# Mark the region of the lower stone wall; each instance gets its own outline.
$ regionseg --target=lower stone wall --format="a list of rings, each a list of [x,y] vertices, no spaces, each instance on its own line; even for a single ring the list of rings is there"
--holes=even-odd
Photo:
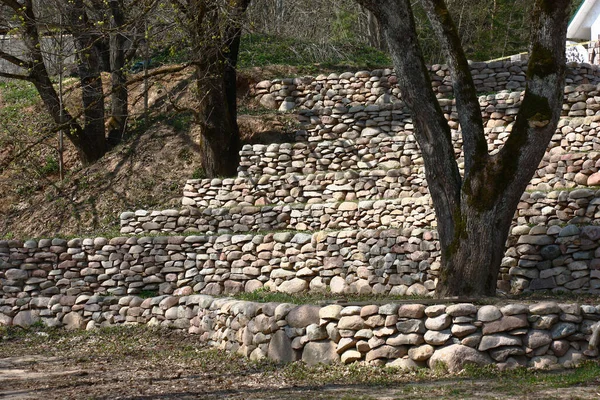
[[[262,234],[172,236],[162,237],[128,237],[61,240],[0,241],[0,294],[5,297],[44,297],[58,294],[71,295],[115,295],[138,294],[145,291],[162,294],[179,293],[197,293],[212,294],[250,292],[260,288],[289,293],[307,291],[329,291],[340,294],[349,293],[407,295],[433,295],[440,266],[440,250],[436,232],[428,229],[361,229],[326,232],[281,232]],[[519,225],[512,229],[498,279],[498,289],[518,293],[527,290],[544,290],[600,293],[600,226],[535,226]]]
[[[374,365],[387,365],[405,369],[432,367],[437,363],[444,363],[451,372],[456,372],[469,363],[479,365],[495,364],[500,368],[523,366],[542,368],[558,365],[570,367],[584,360],[598,357],[597,345],[600,340],[600,306],[549,302],[529,304],[521,303],[478,306],[471,303],[426,305],[422,304],[342,305],[315,306],[280,303],[259,303],[199,295],[177,297],[165,296],[144,299],[137,297],[64,296],[57,295],[50,297],[11,299],[0,299],[0,325],[27,326],[39,321],[48,326],[76,329],[91,329],[122,324],[143,324],[181,330],[200,335],[210,345],[242,354],[254,360],[266,358],[281,362],[302,360],[309,364],[340,362],[344,363],[363,362]]]

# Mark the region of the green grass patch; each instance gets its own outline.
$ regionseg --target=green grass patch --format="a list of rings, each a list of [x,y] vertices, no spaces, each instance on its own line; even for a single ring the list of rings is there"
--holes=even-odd
[[[20,121],[22,118],[23,108],[29,107],[34,105],[41,101],[34,85],[28,82],[15,80],[10,80],[12,81],[0,82],[0,98],[2,101],[2,107],[0,107],[0,119],[5,123],[9,121]]]
[[[289,294],[278,292],[272,292],[266,289],[260,289],[250,292],[238,293],[232,297],[241,300],[265,303],[270,302],[298,304],[344,303],[385,303],[393,301],[416,301],[430,299],[429,297],[419,296],[398,296],[380,295],[358,294],[335,294],[328,291],[322,292],[307,292],[296,294]]]
[[[390,57],[383,52],[366,45],[351,42],[335,43],[316,43],[306,42],[291,38],[285,38],[266,35],[250,34],[242,36],[239,57],[239,68],[257,67],[269,65],[284,65],[304,67],[305,71],[317,73],[323,69],[368,68],[388,67],[392,65]]]
[[[520,367],[510,370],[499,372],[495,366],[491,365],[487,367],[479,367],[467,366],[463,374],[464,377],[475,379],[495,380],[501,383],[507,383],[511,382],[517,385],[540,385],[561,388],[584,384],[588,384],[594,382],[600,382],[600,362],[597,360],[588,360],[583,362],[576,368],[552,371]]]

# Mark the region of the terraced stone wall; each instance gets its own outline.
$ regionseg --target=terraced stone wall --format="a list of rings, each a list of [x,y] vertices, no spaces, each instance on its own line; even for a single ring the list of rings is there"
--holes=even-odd
[[[183,191],[182,206],[200,209],[211,208],[231,208],[239,206],[293,205],[300,203],[314,204],[345,201],[392,199],[420,198],[429,194],[420,155],[414,155],[414,163],[404,157],[400,157],[400,167],[396,169],[383,169],[377,168],[361,171],[347,170],[335,172],[310,173],[306,175],[297,174],[275,175],[264,175],[259,178],[197,179],[188,180]],[[544,156],[528,187],[529,191],[545,191],[591,187],[600,185],[600,151],[566,153],[563,147],[556,147]],[[597,138],[595,134],[584,140],[582,146],[570,148],[573,150],[591,147]],[[140,211],[143,218],[152,213],[148,211]],[[133,217],[130,211],[122,221]]]
[[[350,169],[359,170],[371,169],[378,166],[390,169],[422,164],[413,131],[412,120],[407,109],[392,104],[380,105],[348,105],[338,104],[333,107],[300,111],[299,118],[303,126],[297,134],[297,143],[262,145],[247,145],[242,148],[238,176],[257,177],[265,175],[304,174]],[[582,151],[599,150],[597,135],[600,105],[596,100],[600,98],[597,85],[582,85],[566,88],[563,109],[564,119],[560,122],[555,136],[548,149],[559,147],[565,151]],[[504,143],[512,128],[522,100],[522,92],[504,93],[480,97],[480,105],[486,128],[489,151],[495,154]],[[439,99],[440,103],[452,129],[453,139],[457,154],[461,160],[462,139],[458,131],[459,123],[453,100]]]
[[[332,107],[338,102],[345,103],[383,104],[398,101],[400,94],[396,77],[392,69],[381,69],[373,71],[348,72],[341,74],[320,75],[316,77],[290,78],[259,82],[250,93],[265,107],[282,111],[288,111],[295,108],[306,109]],[[504,90],[515,91],[525,90],[527,63],[522,61],[500,61],[487,63],[481,62],[471,62],[471,72],[478,92],[482,93],[499,92]],[[600,83],[599,67],[595,65],[568,63],[566,85],[595,84]],[[452,92],[451,80],[447,65],[434,65],[429,68],[433,88],[438,97],[448,97]]]
[[[288,293],[298,293],[306,290],[345,293],[409,295],[433,295],[440,264],[440,249],[436,232],[428,229],[381,229],[377,228],[313,233],[291,232],[155,237],[130,237],[63,240],[59,239],[21,242],[17,241],[0,241],[0,293],[5,297],[30,297],[55,295],[103,294],[122,295],[144,292],[169,293],[201,293],[212,294],[250,292],[260,288]],[[498,280],[499,289],[518,293],[527,290],[546,290],[600,293],[600,226],[536,226],[520,225],[514,227],[507,243],[507,249]]]
[[[378,200],[342,201],[330,201],[323,203],[298,203],[263,206],[237,205],[230,207],[209,207],[202,209],[191,207],[175,210],[126,212],[121,214],[121,233],[128,234],[202,233],[209,234],[240,233],[283,230],[311,231],[352,229],[424,228],[436,226],[434,209],[429,194],[419,197],[402,197]],[[573,224],[582,225],[593,224],[600,216],[600,192],[595,188],[580,188],[580,189],[544,192],[538,191],[523,193],[515,215],[513,226],[522,225],[558,225]]]
[[[309,364],[341,362],[348,363],[363,361],[375,365],[387,365],[408,369],[432,366],[442,361],[451,372],[457,372],[466,364],[486,365],[494,363],[500,368],[509,368],[521,365],[542,368],[560,365],[569,367],[584,360],[597,357],[600,338],[600,307],[591,305],[547,303],[527,304],[521,303],[479,306],[470,303],[429,305],[411,304],[300,306],[276,303],[257,303],[199,295],[183,296],[162,296],[144,299],[133,296],[116,297],[55,295],[51,297],[0,299],[0,324],[27,326],[39,320],[49,326],[64,327],[68,329],[91,329],[127,323],[144,324],[182,330],[202,336],[203,340],[214,346],[244,355],[254,360],[268,358],[281,362],[303,360]]]

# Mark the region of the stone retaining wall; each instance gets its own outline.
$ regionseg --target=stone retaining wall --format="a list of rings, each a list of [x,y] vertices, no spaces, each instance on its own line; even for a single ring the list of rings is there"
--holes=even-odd
[[[412,119],[405,108],[396,109],[391,105],[347,106],[339,105],[317,110],[304,111],[298,116],[304,127],[297,133],[297,144],[245,145],[240,152],[241,158],[238,176],[282,175],[292,173],[303,174],[350,169],[360,170],[373,168],[379,165],[389,169],[409,165],[415,158],[420,161],[420,153],[413,134]],[[566,152],[580,152],[600,149],[600,145],[597,135],[598,122],[600,118],[600,99],[598,87],[594,85],[582,85],[576,88],[570,87],[565,88],[565,101],[562,115],[571,117],[560,121],[557,132],[548,149],[557,147]],[[502,147],[510,132],[522,100],[522,93],[514,92],[483,96],[479,100],[491,154],[495,153]],[[458,116],[452,100],[439,99],[453,133],[453,142],[460,160],[462,149],[462,136],[456,131],[459,127]]]
[[[334,201],[347,201],[389,198],[417,197],[428,193],[423,170],[408,167],[394,170],[375,169],[361,171],[347,170],[343,171],[302,175],[294,174],[280,175],[264,175],[259,178],[244,177],[221,179],[196,179],[188,180],[183,190],[182,205],[194,207],[200,210],[209,207],[217,208],[254,205],[258,206],[284,204],[306,203],[310,204]]]
[[[331,305],[322,307],[307,305],[298,306],[284,303],[258,303],[199,295],[177,297],[165,296],[144,299],[132,296],[116,297],[54,295],[50,297],[0,299],[0,325],[13,325],[27,326],[38,321],[50,326],[61,326],[70,329],[95,328],[129,323],[177,329],[200,335],[210,345],[242,354],[254,360],[268,358],[280,362],[302,360],[309,364],[341,362],[346,364],[356,362],[393,366],[405,369],[432,367],[440,361],[452,372],[457,372],[469,363],[481,366],[494,363],[502,369],[523,365],[543,369],[556,365],[570,367],[586,359],[596,358],[600,329],[600,307],[594,305],[562,304],[551,302],[532,304],[515,303],[511,304],[478,306],[470,303],[429,305],[417,304],[393,304],[354,306]]]
[[[121,234],[203,233],[208,234],[238,233],[282,230],[311,231],[347,229],[408,228],[412,227],[423,228],[436,226],[435,215],[430,195],[417,194],[412,197],[397,196],[390,190],[384,193],[392,198],[356,201],[329,201],[325,203],[298,203],[263,206],[240,206],[200,209],[193,207],[176,210],[124,212],[120,216]],[[600,215],[600,193],[596,189],[580,188],[579,189],[547,192],[525,192],[522,196],[514,217],[514,225],[595,224]]]
[[[250,93],[265,107],[282,111],[288,111],[295,108],[306,109],[333,107],[336,103],[351,104],[382,104],[398,102],[400,95],[396,77],[390,68],[371,71],[348,72],[340,74],[320,75],[316,77],[290,78],[259,82]],[[513,62],[503,61],[486,63],[482,62],[471,63],[471,72],[477,89],[479,93],[499,92],[504,90],[517,91],[525,89],[527,63],[520,61]],[[600,69],[596,65],[568,63],[566,85],[576,86],[582,84],[600,84]],[[438,97],[447,97],[452,94],[451,80],[447,66],[435,65],[429,68],[433,88]]]
[[[129,237],[61,240],[0,241],[0,293],[6,297],[93,294],[123,295],[151,291],[168,294],[176,290],[210,294],[249,292],[262,288],[289,293],[329,290],[335,293],[349,293],[407,295],[433,295],[440,266],[440,250],[436,232],[426,229],[362,229],[330,232],[302,233],[288,232],[210,236]],[[600,226],[553,225],[549,227],[520,225],[512,228],[497,285],[502,291],[547,290],[600,293]]]
[[[223,179],[192,179],[187,181],[183,191],[182,205],[194,207],[200,210],[207,208],[229,208],[239,206],[257,206],[287,204],[386,199],[413,197],[421,197],[428,194],[427,184],[420,154],[415,152],[411,155],[402,155],[398,161],[388,161],[400,164],[394,169],[381,169],[381,161],[377,169],[365,170],[346,170],[334,172],[309,173],[305,175],[290,173],[283,175],[273,175],[265,174],[259,177],[243,177]],[[566,153],[563,146],[553,148],[544,156],[527,189],[545,191],[600,185],[600,151]],[[581,146],[575,145],[570,148],[574,151],[583,148],[596,147],[595,142],[598,138],[594,137],[592,142],[582,138]]]

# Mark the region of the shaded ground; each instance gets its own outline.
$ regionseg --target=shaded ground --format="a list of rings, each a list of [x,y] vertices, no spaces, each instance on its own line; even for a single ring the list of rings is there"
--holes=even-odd
[[[183,187],[187,179],[203,177],[199,156],[199,133],[194,124],[192,113],[184,110],[194,108],[193,100],[188,92],[191,70],[188,69],[151,79],[149,93],[150,112],[147,121],[143,120],[143,85],[141,81],[130,85],[130,110],[129,131],[123,142],[92,166],[82,169],[74,148],[67,140],[65,152],[66,176],[64,181],[59,180],[56,148],[58,135],[53,134],[40,144],[34,145],[49,125],[36,92],[30,88],[12,87],[0,90],[0,109],[6,105],[2,95],[22,96],[25,91],[29,111],[23,112],[18,99],[14,99],[13,112],[0,121],[0,237],[17,238],[65,236],[117,235],[119,228],[119,214],[124,211],[133,211],[139,209],[156,209],[179,208]],[[295,117],[259,108],[246,94],[250,87],[261,75],[269,76],[280,71],[272,66],[271,69],[252,69],[240,78],[240,127],[243,143],[265,143],[290,141],[295,127]],[[76,110],[77,84],[69,93],[70,104]],[[25,134],[21,126],[33,127]],[[281,73],[292,72],[282,68]]]
[[[199,342],[198,337],[165,331],[153,331],[139,326],[90,332],[32,331],[25,332],[14,328],[0,328],[0,397],[10,399],[251,399],[458,399],[591,399],[600,397],[600,365],[591,363],[574,370],[551,372],[536,372],[523,370],[501,373],[489,370],[473,370],[461,376],[448,376],[440,371],[403,372],[398,370],[357,365],[308,367],[299,363],[278,366],[265,361],[255,362],[222,351],[209,348]]]

